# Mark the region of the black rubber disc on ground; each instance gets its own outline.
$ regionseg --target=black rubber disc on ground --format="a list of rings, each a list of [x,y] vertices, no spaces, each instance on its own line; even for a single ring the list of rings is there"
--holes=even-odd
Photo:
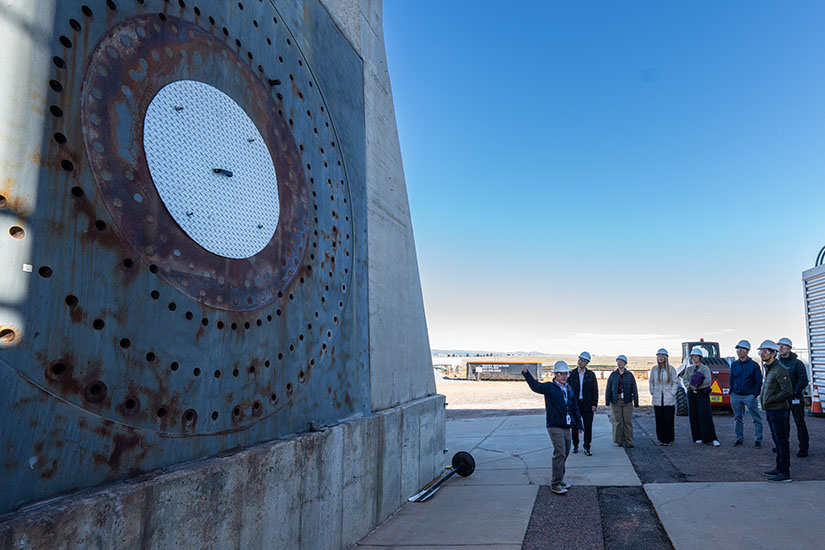
[[[472,474],[475,468],[475,462],[471,454],[464,451],[460,451],[455,454],[452,459],[452,467],[460,476],[466,477]]]

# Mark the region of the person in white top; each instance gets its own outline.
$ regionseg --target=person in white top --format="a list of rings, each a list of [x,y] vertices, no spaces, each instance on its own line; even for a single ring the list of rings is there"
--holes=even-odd
[[[657,351],[657,365],[652,368],[649,375],[649,385],[654,411],[657,438],[660,445],[669,446],[674,442],[675,438],[674,430],[676,395],[679,383],[677,373],[674,367],[669,364],[667,349],[662,348]]]

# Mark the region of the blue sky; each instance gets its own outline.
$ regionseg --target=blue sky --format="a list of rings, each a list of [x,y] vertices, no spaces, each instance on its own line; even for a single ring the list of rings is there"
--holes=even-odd
[[[788,337],[805,347],[801,271],[812,267],[819,248],[825,244],[822,213],[825,196],[825,2],[760,2],[566,1],[526,2],[389,0],[384,5],[385,40],[432,347],[567,352],[654,354],[657,348],[700,337],[719,340],[732,356],[736,340]]]

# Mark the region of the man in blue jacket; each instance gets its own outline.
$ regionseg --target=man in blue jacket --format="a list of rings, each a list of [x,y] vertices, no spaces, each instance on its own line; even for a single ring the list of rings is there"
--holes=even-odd
[[[544,395],[546,414],[546,424],[553,448],[551,489],[553,493],[562,495],[566,493],[570,485],[564,481],[565,463],[571,449],[571,428],[574,424],[578,428],[580,435],[584,431],[581,417],[577,403],[577,398],[567,380],[570,370],[566,362],[560,360],[554,364],[554,381],[543,383],[537,382],[527,369],[526,364],[522,369],[522,373],[532,391]]]
[[[754,447],[760,447],[763,433],[763,425],[758,404],[758,399],[761,392],[763,379],[760,366],[748,356],[751,346],[747,340],[740,340],[735,349],[738,359],[732,362],[730,366],[729,382],[731,406],[734,414],[735,446],[743,446],[744,436],[743,417],[746,406],[753,420],[754,426]]]

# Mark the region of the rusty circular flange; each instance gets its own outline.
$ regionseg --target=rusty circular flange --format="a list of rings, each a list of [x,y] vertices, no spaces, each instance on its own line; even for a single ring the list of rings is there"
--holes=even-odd
[[[196,25],[174,18],[166,21],[147,15],[131,18],[113,27],[105,34],[92,54],[85,77],[81,107],[82,127],[86,150],[97,186],[119,233],[151,265],[157,266],[157,273],[180,291],[205,304],[219,309],[241,311],[255,310],[274,302],[297,276],[309,243],[309,197],[304,173],[298,163],[301,156],[287,121],[282,117],[272,116],[277,110],[269,91],[261,80],[237,54]],[[277,181],[280,207],[278,226],[272,239],[260,252],[249,258],[233,259],[211,253],[192,240],[168,212],[152,180],[144,150],[144,116],[152,100],[162,88],[180,79],[181,65],[186,65],[187,79],[203,82],[220,90],[233,99],[256,124],[270,153],[279,176]],[[168,143],[173,151],[176,143]]]

